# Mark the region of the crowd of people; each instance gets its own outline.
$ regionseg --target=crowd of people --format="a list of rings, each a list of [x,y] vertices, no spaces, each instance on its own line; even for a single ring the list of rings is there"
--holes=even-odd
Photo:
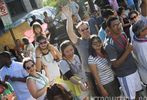
[[[147,55],[146,51],[147,45],[147,20],[146,16],[142,16],[142,13],[134,6],[128,6],[133,9],[126,9],[123,7],[119,7],[115,0],[115,6],[111,2],[103,8],[99,8],[99,12],[96,11],[89,14],[89,12],[83,11],[83,14],[79,13],[80,9],[79,0],[77,0],[77,4],[74,0],[69,0],[67,4],[61,7],[61,12],[64,16],[66,20],[66,29],[69,40],[65,40],[61,43],[58,49],[54,44],[54,36],[51,36],[57,31],[53,23],[53,19],[47,15],[47,12],[43,12],[45,17],[44,22],[48,25],[47,29],[50,34],[43,32],[41,25],[43,23],[37,20],[32,22],[31,25],[34,35],[34,42],[32,43],[29,42],[29,38],[23,36],[22,40],[18,39],[16,41],[16,46],[13,51],[7,44],[4,48],[4,51],[0,53],[0,60],[2,67],[0,70],[0,100],[89,100],[92,98],[100,100],[105,100],[106,97],[109,100],[133,100],[138,99],[142,97],[141,92],[145,89],[142,87],[147,85]]]

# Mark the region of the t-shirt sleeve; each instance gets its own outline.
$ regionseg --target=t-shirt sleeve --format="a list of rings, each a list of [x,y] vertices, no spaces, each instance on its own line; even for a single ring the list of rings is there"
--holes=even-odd
[[[70,71],[70,67],[67,63],[66,61],[62,60],[61,60],[59,64],[59,66],[60,70],[63,75],[67,72]]]
[[[117,54],[117,50],[116,52],[115,48],[110,45],[107,45],[105,48],[105,50],[107,53],[110,60],[111,61],[115,61],[116,60],[118,55]]]
[[[88,64],[96,64],[96,60],[95,62],[96,59],[93,59],[95,58],[90,55],[88,58]]]
[[[75,55],[76,62],[77,61],[79,62],[77,63],[81,63],[81,61],[79,57],[80,56]]]
[[[6,73],[4,67],[0,70],[0,78],[3,82],[4,81]]]

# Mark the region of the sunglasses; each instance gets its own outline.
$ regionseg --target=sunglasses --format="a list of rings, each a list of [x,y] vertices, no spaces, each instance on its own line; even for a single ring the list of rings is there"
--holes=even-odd
[[[48,42],[46,41],[42,41],[44,42],[39,42],[39,45],[46,44]]]
[[[137,19],[137,15],[129,19],[131,20],[135,19],[136,17]]]
[[[26,67],[27,70],[30,70],[33,66],[34,68],[34,64],[33,63],[30,67]]]
[[[82,32],[85,32],[83,31],[90,29],[88,27],[84,29],[81,29]]]

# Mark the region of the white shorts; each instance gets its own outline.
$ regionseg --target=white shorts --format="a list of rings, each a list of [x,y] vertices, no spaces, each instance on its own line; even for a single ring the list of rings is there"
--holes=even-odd
[[[125,77],[118,77],[118,79],[124,93],[125,97],[127,97],[131,100],[134,100],[136,96],[136,92],[142,90],[142,88],[141,81],[137,70],[136,72],[132,74]]]

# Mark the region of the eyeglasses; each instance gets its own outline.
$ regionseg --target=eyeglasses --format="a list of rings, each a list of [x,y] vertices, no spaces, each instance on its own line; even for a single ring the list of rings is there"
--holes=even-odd
[[[46,44],[48,42],[46,41],[42,41],[44,42],[39,42],[39,45]]]
[[[130,20],[132,20],[136,18],[137,18],[137,14],[136,16],[130,18]]]
[[[34,68],[34,64],[33,63],[30,67],[26,67],[27,70],[30,70],[33,66]]]
[[[85,32],[83,31],[90,29],[88,27],[84,29],[81,29],[82,32]]]

